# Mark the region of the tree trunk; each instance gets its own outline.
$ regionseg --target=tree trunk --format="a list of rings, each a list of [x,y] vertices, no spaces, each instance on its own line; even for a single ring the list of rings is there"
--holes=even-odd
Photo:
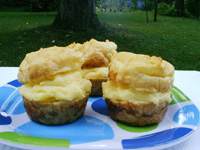
[[[196,5],[195,9],[195,13],[196,11],[195,16],[198,17],[200,16],[200,1],[199,0],[195,0],[195,7]]]
[[[53,27],[59,28],[63,28],[71,30],[85,30],[91,28],[98,28],[100,25],[101,24],[97,17],[95,10],[95,0],[58,0],[58,9],[57,14],[53,23],[52,24]]]
[[[145,4],[146,14],[146,20],[148,24],[148,15],[147,4],[147,0],[145,0]]]
[[[154,0],[154,22],[157,22],[157,11],[158,1],[156,0]]]
[[[182,12],[184,11],[184,0],[176,0],[175,3],[175,9],[176,9]]]

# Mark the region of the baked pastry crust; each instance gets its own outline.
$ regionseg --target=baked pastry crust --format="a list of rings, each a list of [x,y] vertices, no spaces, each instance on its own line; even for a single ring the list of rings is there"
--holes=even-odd
[[[107,108],[110,116],[113,120],[118,121],[134,126],[141,126],[153,124],[158,123],[163,120],[169,105],[171,98],[170,92],[173,86],[173,82],[174,68],[171,64],[159,57],[131,53],[129,52],[121,52],[113,55],[109,69],[108,82],[104,83],[103,96],[106,102]],[[116,92],[105,92],[107,88],[116,89],[112,87],[113,85],[117,87],[117,89],[122,89],[120,94],[120,90]],[[109,84],[113,82],[115,84]],[[125,92],[123,91],[125,88]]]
[[[72,49],[76,51],[78,51],[82,48],[82,44],[73,42],[73,43],[65,47],[68,49]]]
[[[117,52],[116,49],[117,49],[117,45],[115,43],[108,40],[104,41],[106,42],[100,41],[98,41],[94,39],[91,39],[91,40],[84,43],[82,45],[78,43],[73,43],[66,47],[74,49],[75,51],[79,51],[83,53],[84,57],[84,62],[82,66],[82,69],[91,69],[95,68],[106,67],[108,68],[109,64],[110,64],[112,55]],[[107,80],[107,78],[99,78],[99,77],[97,78],[86,78],[89,79],[91,81],[92,85],[91,93],[90,96],[102,96],[102,82],[108,81]],[[109,75],[107,73],[106,77]]]
[[[174,69],[173,65],[172,65],[166,61],[161,59],[162,58],[153,56],[151,57],[147,55],[137,54],[126,52],[119,52],[121,53],[114,54],[111,61],[109,69],[109,80],[113,81],[119,84],[134,88],[139,91],[154,92],[166,92],[171,90],[173,86],[173,79]]]
[[[18,78],[19,82],[26,83],[23,86],[24,88],[20,88],[23,98],[26,111],[30,119],[34,121],[42,124],[51,125],[59,125],[72,122],[81,117],[84,113],[90,92],[90,88],[91,84],[89,80],[84,79],[85,83],[82,82],[82,76],[79,71],[81,67],[84,62],[83,53],[70,49],[66,50],[66,47],[57,47],[55,46],[47,48],[38,50],[38,51],[27,54],[25,58],[20,65],[19,69]],[[83,85],[80,89],[74,88],[79,91],[79,93],[75,91],[75,98],[73,98],[73,95],[67,95],[70,97],[62,99],[66,93],[66,92],[62,90],[69,86],[72,88],[80,85],[81,82]],[[38,97],[42,97],[42,91],[44,94],[47,89],[47,95],[42,101],[38,101],[34,99],[34,93],[29,98],[29,93],[30,91],[25,88],[32,88],[33,87],[36,92],[41,93]],[[81,90],[83,90],[84,95],[79,96]],[[56,95],[55,92],[61,92],[60,96]],[[48,93],[48,89],[50,91],[53,89],[55,93],[51,92]],[[75,73],[72,78],[70,77],[71,73]],[[73,82],[75,79],[78,83]],[[45,88],[45,91],[40,89]],[[29,84],[30,86],[24,86]],[[71,86],[71,82],[73,83]]]
[[[154,124],[158,123],[163,120],[164,117],[168,108],[169,102],[165,101],[158,104],[155,104],[151,102],[135,102],[135,103],[132,101],[122,101],[112,100],[105,98],[107,99],[105,99],[109,115],[113,120],[121,122],[134,126],[141,126]]]
[[[111,60],[113,53],[116,53],[117,45],[115,43],[108,40],[107,40],[104,42],[98,41],[94,39],[91,39],[91,40],[82,44],[82,48],[80,50],[84,55],[84,63],[82,67],[83,68],[92,68],[97,67],[108,66]]]
[[[89,79],[92,84],[91,92],[90,96],[93,97],[97,97],[102,96],[102,83],[107,81],[107,78],[102,78],[104,79]]]
[[[41,48],[41,49],[35,52],[28,53],[25,58],[20,65],[18,74],[18,78],[19,82],[24,83],[25,83],[31,80],[37,80],[52,75],[59,73],[73,70],[80,69],[84,61],[83,56],[84,55],[80,52],[75,51],[71,49],[66,51],[67,50],[63,47],[58,47],[54,46],[54,47],[45,48]]]
[[[47,125],[59,125],[73,122],[74,121],[83,116],[86,106],[89,95],[89,92],[86,97],[79,99],[78,99],[71,101],[58,101],[60,100],[54,101],[33,101],[29,100],[24,97],[23,96],[24,104],[25,108],[28,115],[30,119],[38,123],[44,124]]]
[[[75,42],[71,44],[66,47],[66,51],[68,49],[72,49],[76,51],[82,52],[84,56],[84,63],[82,67],[83,68],[90,68],[99,67],[108,66],[111,60],[112,54],[115,53],[116,53],[117,46],[115,43],[108,40],[104,41],[98,41],[94,39],[90,39],[92,40],[86,42],[82,44],[79,43],[75,43]]]

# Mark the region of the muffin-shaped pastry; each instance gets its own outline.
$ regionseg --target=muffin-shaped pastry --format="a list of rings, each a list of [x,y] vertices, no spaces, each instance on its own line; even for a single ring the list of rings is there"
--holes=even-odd
[[[118,121],[135,126],[141,126],[158,123],[163,120],[169,105],[172,99],[171,91],[173,86],[174,74],[174,68],[171,64],[164,60],[159,57],[131,53],[129,52],[121,52],[113,55],[109,69],[109,77],[107,82],[103,84],[103,96],[106,102],[108,111],[110,116],[113,120]]]
[[[88,97],[91,91],[91,82],[81,76],[80,69],[84,62],[83,55],[81,52],[77,52],[73,50],[66,51],[64,47],[51,47],[49,48],[41,49],[38,51],[27,54],[25,58],[20,65],[18,75],[18,79],[20,83],[26,83],[19,88],[20,93],[23,97],[24,103],[25,108],[30,119],[36,122],[48,125],[58,125],[72,122],[83,115],[85,110]]]
[[[74,50],[82,52],[84,56],[84,62],[82,66],[81,72],[84,78],[88,79],[91,81],[92,85],[91,93],[90,96],[102,96],[102,82],[103,82],[107,81],[108,75],[108,67],[111,60],[113,53],[116,53],[117,46],[115,43],[108,40],[105,41],[105,42],[94,40],[96,39],[91,39],[91,40],[84,43],[85,44],[74,43],[68,46],[68,48],[74,49]]]

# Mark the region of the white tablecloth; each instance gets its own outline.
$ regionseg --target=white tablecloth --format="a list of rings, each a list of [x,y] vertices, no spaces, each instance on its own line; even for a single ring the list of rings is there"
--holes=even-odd
[[[188,96],[198,108],[200,111],[200,72],[196,71],[175,71],[175,78],[174,85],[176,86]],[[181,143],[172,147],[165,149],[168,150],[199,150],[200,148],[200,128],[198,127],[192,135],[190,135],[188,139]],[[12,80],[17,79],[17,75],[18,69],[17,67],[0,67],[0,86],[1,86]],[[20,150],[22,149],[11,147],[6,145],[0,144],[0,150]]]

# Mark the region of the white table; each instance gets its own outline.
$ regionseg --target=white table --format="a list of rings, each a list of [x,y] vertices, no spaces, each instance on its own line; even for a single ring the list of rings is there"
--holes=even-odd
[[[175,78],[174,85],[176,86],[188,96],[198,108],[200,111],[200,72],[198,71],[175,71]],[[172,147],[165,149],[168,150],[199,150],[200,148],[200,128],[196,128],[198,129],[191,135],[190,135],[188,139],[181,143]],[[12,80],[17,79],[18,67],[0,67],[0,86],[1,86]],[[0,144],[0,150],[20,150],[22,149],[11,147],[6,145]]]

